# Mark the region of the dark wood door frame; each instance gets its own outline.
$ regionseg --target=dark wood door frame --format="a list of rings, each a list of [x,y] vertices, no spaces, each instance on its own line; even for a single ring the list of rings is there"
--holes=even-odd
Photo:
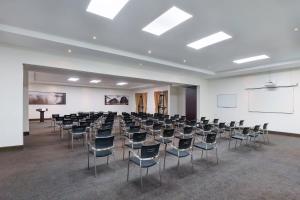
[[[196,120],[197,118],[197,86],[191,86],[186,88],[186,119],[189,120]]]

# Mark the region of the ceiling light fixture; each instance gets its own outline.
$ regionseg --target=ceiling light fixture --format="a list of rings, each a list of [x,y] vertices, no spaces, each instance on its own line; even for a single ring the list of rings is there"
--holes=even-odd
[[[197,50],[198,50],[205,47],[215,44],[228,39],[232,38],[233,37],[221,31],[217,33],[216,33],[201,39],[191,43],[186,46],[188,46]]]
[[[269,56],[265,55],[258,55],[260,56],[255,56],[241,59],[232,61],[237,64],[241,64],[249,62],[257,61],[258,60],[262,60],[270,58]]]
[[[130,0],[91,0],[86,10],[86,11],[103,17],[113,20],[115,17],[128,2]]]
[[[294,29],[295,32],[298,32],[299,30],[298,26],[297,28],[296,26]]]
[[[94,41],[95,40],[98,38],[95,36],[92,37]]]
[[[184,58],[183,62],[186,63],[186,60]]]
[[[69,80],[67,81],[75,82],[79,80],[79,78],[75,77],[71,77],[67,79]]]
[[[68,53],[72,53],[72,50],[70,49],[68,49]]]
[[[180,9],[174,6],[168,10],[161,15],[141,30],[159,36],[189,19],[193,16],[188,13],[187,13]]]
[[[96,84],[101,82],[101,80],[91,80],[90,83],[92,83]]]
[[[148,54],[151,54],[153,52],[150,50],[148,50]]]
[[[125,82],[120,82],[115,85],[122,86],[127,85],[129,83]]]

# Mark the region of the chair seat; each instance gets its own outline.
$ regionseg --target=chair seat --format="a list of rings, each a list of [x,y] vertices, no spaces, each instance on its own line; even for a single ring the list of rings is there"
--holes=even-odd
[[[157,138],[159,139],[154,139],[157,141],[161,143],[166,144],[173,142],[171,141],[173,140],[169,139]]]
[[[174,148],[170,149],[168,149],[167,152],[168,153],[177,157],[178,157],[178,153],[179,153],[179,157],[185,157],[190,155],[191,154],[187,151],[180,151]]]
[[[141,149],[141,148],[143,144],[139,143],[137,144],[132,144],[134,145],[130,144],[125,144],[126,146],[132,149]]]
[[[102,151],[96,151],[96,157],[106,157],[112,154],[112,151],[110,150],[104,150]],[[89,153],[94,154],[94,151],[92,150],[89,151],[91,152]]]
[[[247,136],[240,134],[236,134],[232,136],[233,139],[242,140],[248,139],[247,138]]]
[[[141,163],[139,158],[135,157],[131,157],[130,160],[131,161],[135,164],[139,166],[140,166],[140,165],[141,164],[141,167],[142,168],[148,168],[153,166],[157,164],[158,163],[154,160],[141,160]]]
[[[85,132],[72,132],[71,134],[75,136],[78,135],[83,135],[87,133]]]
[[[259,133],[251,133],[247,136],[252,137],[258,137],[259,135]]]
[[[194,144],[194,148],[195,147],[205,150],[210,150],[214,149],[215,145],[213,144],[208,144],[201,142],[202,143],[198,143]]]

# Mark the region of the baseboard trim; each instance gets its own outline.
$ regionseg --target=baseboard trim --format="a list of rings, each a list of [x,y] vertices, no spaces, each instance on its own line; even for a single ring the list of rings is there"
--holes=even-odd
[[[38,119],[29,119],[29,121],[40,121],[39,117]],[[53,118],[44,118],[44,120],[51,120]]]
[[[29,131],[25,131],[27,132],[23,132],[23,136],[26,136],[30,135]]]
[[[17,145],[19,146],[14,146],[4,147],[0,147],[0,152],[14,151],[23,150],[24,148],[24,146],[22,145]]]
[[[300,137],[300,134],[292,133],[285,132],[273,131],[269,131],[270,134],[280,135],[294,137]]]

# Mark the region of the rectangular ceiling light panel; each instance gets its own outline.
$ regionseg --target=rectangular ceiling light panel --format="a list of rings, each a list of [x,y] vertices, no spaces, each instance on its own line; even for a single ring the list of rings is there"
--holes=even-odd
[[[149,24],[141,30],[159,36],[189,19],[193,16],[188,13],[187,13],[180,9],[174,6],[165,12]]]
[[[233,37],[229,35],[221,31],[221,32],[216,33],[201,39],[191,43],[186,46],[188,46],[197,50],[198,50],[205,47],[215,44],[228,39],[232,38]]]
[[[128,2],[130,0],[91,0],[88,6],[86,11],[103,17],[113,20],[115,17]]]
[[[270,58],[269,56],[265,55],[261,55],[257,56],[246,58],[241,59],[232,61],[237,64],[241,64],[255,61],[260,60],[262,60]]]

